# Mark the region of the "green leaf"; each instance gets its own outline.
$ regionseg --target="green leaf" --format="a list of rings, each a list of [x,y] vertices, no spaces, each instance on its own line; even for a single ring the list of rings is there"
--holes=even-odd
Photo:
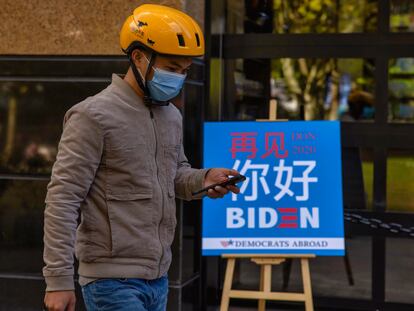
[[[322,7],[321,1],[319,0],[311,0],[309,4],[310,9],[313,11],[321,11]]]

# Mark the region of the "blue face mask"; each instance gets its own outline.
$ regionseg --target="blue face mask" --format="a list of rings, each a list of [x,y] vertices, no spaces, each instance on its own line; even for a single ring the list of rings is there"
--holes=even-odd
[[[186,75],[172,72],[153,67],[154,75],[152,79],[147,82],[147,86],[149,90],[151,96],[154,100],[163,102],[170,100],[178,95],[181,90],[183,86]]]

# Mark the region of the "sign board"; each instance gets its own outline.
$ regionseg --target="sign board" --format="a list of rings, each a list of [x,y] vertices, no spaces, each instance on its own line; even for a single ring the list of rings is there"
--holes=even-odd
[[[234,168],[247,177],[246,181],[240,184],[240,195],[229,194],[222,199],[203,198],[203,228],[202,251],[203,255],[239,254],[293,254],[344,255],[343,213],[341,169],[340,134],[340,123],[333,121],[290,121],[288,122],[207,122],[204,127],[204,167],[209,168],[219,167]]]

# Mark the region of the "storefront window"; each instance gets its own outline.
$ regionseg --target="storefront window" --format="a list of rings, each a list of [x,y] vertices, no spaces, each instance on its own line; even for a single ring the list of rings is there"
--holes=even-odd
[[[330,0],[279,0],[271,1],[267,0],[249,1],[227,0],[227,8],[226,6],[227,17],[226,32],[229,33],[300,33],[350,33],[373,32],[377,30],[378,0],[344,0],[340,1]]]
[[[351,121],[372,120],[374,116],[374,84],[373,80],[374,62],[370,60],[356,59],[282,59],[272,61],[272,96],[278,101],[278,118],[299,119],[314,120],[334,120]],[[301,118],[301,105],[303,110],[303,115]]]
[[[391,0],[391,4],[390,27],[392,32],[414,32],[414,2],[411,0]]]
[[[345,0],[341,1],[325,0],[308,0],[304,1],[276,0],[274,10],[275,14],[274,19],[274,32],[279,33],[343,33],[372,32],[376,31],[377,23],[377,0]]]
[[[7,174],[34,174],[49,175],[57,152],[57,144],[61,135],[63,118],[66,111],[72,106],[89,96],[99,92],[108,83],[82,82],[0,82],[0,173]]]
[[[43,266],[43,223],[44,201],[46,193],[46,188],[48,181],[29,181],[7,180],[0,180],[0,274],[27,274],[41,276],[41,270]]]
[[[126,56],[115,56],[111,58],[105,57],[72,57],[69,59],[66,57],[40,57],[36,58],[23,56],[14,58],[8,57],[4,61],[0,59],[0,75],[3,77],[9,76],[16,77],[16,76],[33,78],[33,76],[38,77],[62,77],[66,79],[73,79],[77,78],[80,80],[93,77],[102,80],[111,78],[111,73],[118,73],[122,74],[127,71],[129,64],[128,60]]]
[[[226,60],[224,72],[224,93],[224,119],[235,120],[251,120],[267,118],[273,114],[277,119],[296,120],[326,120],[359,121],[373,120],[375,112],[374,85],[373,73],[375,68],[374,61],[367,59],[286,59],[263,60],[249,59]],[[221,88],[211,88],[213,99]]]
[[[414,58],[398,58],[390,60],[389,65],[389,96],[390,112],[389,119],[390,121],[405,122],[414,122]]]
[[[373,150],[371,149],[352,147],[342,147],[342,174],[343,196],[344,208],[354,210],[363,209],[372,209],[373,195]]]
[[[414,212],[414,198],[413,194],[414,190],[414,153],[411,151],[392,150],[388,152],[387,169],[387,210],[391,212]]]

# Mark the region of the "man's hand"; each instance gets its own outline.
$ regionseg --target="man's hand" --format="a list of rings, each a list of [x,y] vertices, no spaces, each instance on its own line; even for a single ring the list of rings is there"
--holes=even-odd
[[[223,168],[214,168],[210,169],[205,177],[204,183],[204,187],[217,183],[223,182],[229,179],[228,175],[234,176],[240,174],[235,170]],[[225,195],[230,191],[234,193],[238,194],[240,190],[237,186],[229,185],[225,187],[217,186],[213,189],[208,190],[207,196],[211,198],[221,198]]]
[[[75,292],[73,291],[56,291],[52,292],[46,292],[44,300],[45,306],[47,311],[75,311],[75,307],[76,301]]]

